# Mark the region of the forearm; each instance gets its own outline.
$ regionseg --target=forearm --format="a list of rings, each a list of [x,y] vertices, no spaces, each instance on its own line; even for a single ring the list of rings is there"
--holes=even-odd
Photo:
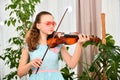
[[[63,46],[61,50],[63,59],[64,59],[69,67],[74,68],[77,64],[79,60],[81,55],[82,46],[88,39],[89,41],[89,36],[87,36],[83,34],[79,34],[78,36],[79,38],[78,42],[77,42],[75,50],[73,56],[70,55],[64,47]]]
[[[75,68],[75,67],[77,64],[80,58],[81,52],[82,44],[77,43],[76,46],[73,56],[72,57],[68,51],[67,51],[65,47],[62,47],[61,51],[62,57],[67,64],[70,68]]]
[[[18,67],[18,71],[17,74],[20,78],[21,77],[27,74],[27,73],[30,69],[31,67],[30,63],[27,64],[23,66],[22,65]]]
[[[80,59],[81,54],[82,44],[76,44],[76,47],[73,55],[70,60],[69,64],[71,68],[74,68],[77,64]]]

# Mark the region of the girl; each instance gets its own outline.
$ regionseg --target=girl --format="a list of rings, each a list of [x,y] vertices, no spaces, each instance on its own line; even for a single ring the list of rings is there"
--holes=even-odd
[[[25,75],[30,70],[32,70],[32,74],[31,74],[29,79],[32,80],[64,80],[61,73],[58,70],[58,59],[59,53],[61,50],[61,54],[63,59],[67,64],[70,68],[74,68],[77,64],[79,60],[81,53],[82,44],[88,40],[90,40],[89,39],[88,35],[87,37],[83,35],[79,34],[79,39],[76,45],[76,47],[73,56],[70,55],[65,46],[61,44],[54,48],[49,48],[49,49],[46,55],[44,60],[43,61],[41,60],[48,46],[47,45],[47,36],[53,33],[54,29],[56,25],[54,18],[51,13],[44,11],[42,12],[40,12],[36,17],[35,21],[26,38],[26,46],[23,47],[21,56],[18,68],[18,72],[17,73],[19,77],[21,77]],[[38,67],[39,67],[37,74],[35,73]],[[30,62],[29,60],[30,58]]]

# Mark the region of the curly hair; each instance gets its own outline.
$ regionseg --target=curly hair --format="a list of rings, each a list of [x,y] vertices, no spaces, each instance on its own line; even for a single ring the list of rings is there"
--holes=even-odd
[[[41,16],[46,15],[52,15],[52,14],[46,11],[41,11],[43,12],[38,13],[32,26],[30,30],[28,31],[26,39],[26,42],[28,46],[28,50],[31,51],[36,50],[37,49],[37,45],[39,40],[40,31],[37,27],[36,24],[39,23],[40,23],[41,17]]]

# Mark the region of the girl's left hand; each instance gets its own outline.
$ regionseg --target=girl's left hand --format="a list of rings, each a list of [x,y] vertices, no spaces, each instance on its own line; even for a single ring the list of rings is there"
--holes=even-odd
[[[78,42],[78,43],[83,44],[87,41],[90,40],[88,35],[80,34],[78,34],[79,39]]]

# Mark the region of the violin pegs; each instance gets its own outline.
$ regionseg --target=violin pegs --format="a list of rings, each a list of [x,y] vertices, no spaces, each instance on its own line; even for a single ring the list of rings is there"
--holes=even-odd
[[[87,38],[89,36],[86,35],[85,37]]]

